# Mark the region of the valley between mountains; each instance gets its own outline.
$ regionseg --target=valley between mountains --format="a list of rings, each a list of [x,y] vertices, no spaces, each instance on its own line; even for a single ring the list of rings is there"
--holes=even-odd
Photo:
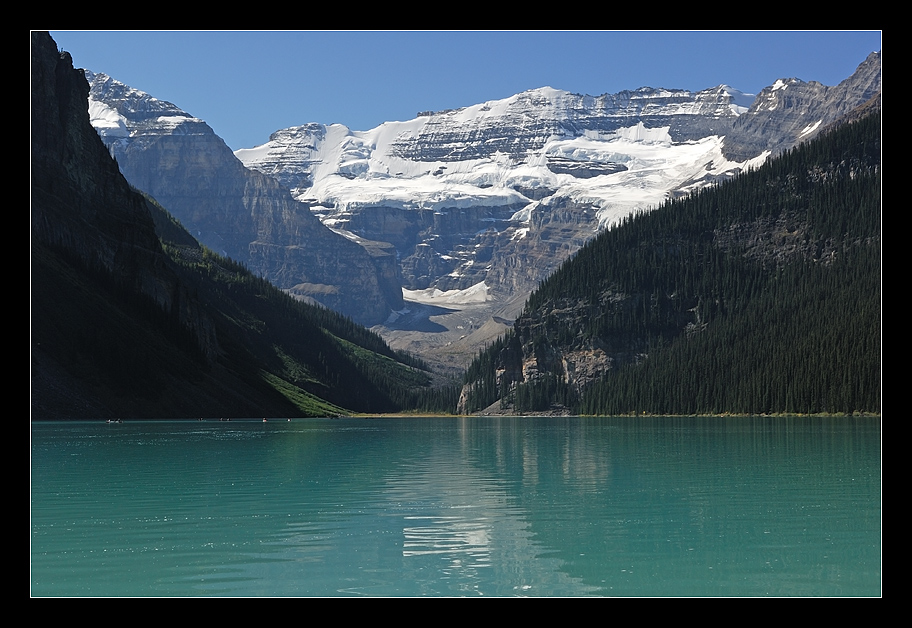
[[[156,198],[204,244],[235,259],[295,297],[330,307],[377,331],[395,348],[413,352],[453,376],[461,372],[478,350],[509,328],[531,291],[597,233],[634,213],[731,177],[814,135],[881,91],[880,53],[874,53],[847,79],[835,87],[784,78],[753,96],[724,85],[697,92],[646,87],[615,94],[589,96],[542,88],[456,110],[419,113],[412,121],[388,122],[368,131],[312,123],[276,131],[263,146],[231,152],[210,127],[190,114],[103,74],[89,73],[91,121],[131,183]]]
[[[784,77],[752,96],[723,84],[697,92],[649,87],[592,97],[545,87],[460,109],[418,112],[412,120],[387,122],[366,131],[313,123],[277,130],[262,145],[232,152],[205,120],[99,72],[77,69],[46,33],[32,33],[32,410],[34,419],[320,416],[398,411],[499,414],[881,413],[881,54],[875,51],[835,87]]]

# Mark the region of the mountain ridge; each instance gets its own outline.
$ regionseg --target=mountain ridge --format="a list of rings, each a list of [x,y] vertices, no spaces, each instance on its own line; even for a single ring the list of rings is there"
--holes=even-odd
[[[244,264],[254,272],[310,302],[317,302],[368,324],[386,318],[391,310],[401,308],[402,298],[393,255],[381,244],[362,246],[324,227],[305,205],[295,201],[271,178],[245,168],[207,124],[170,103],[129,87],[104,74],[88,72],[90,82],[89,109],[94,125],[130,183],[157,199],[206,245]]]
[[[726,179],[763,162],[772,153],[814,136],[847,109],[860,105],[881,84],[880,53],[873,53],[852,76],[832,88],[796,80],[766,90],[760,103],[725,85],[695,92],[646,87],[598,96],[579,95],[543,87],[499,100],[419,116],[411,121],[387,122],[367,131],[354,131],[342,125],[305,124],[275,131],[265,145],[233,153],[245,166],[273,178],[328,228],[350,241],[364,245],[383,276],[388,296],[400,287],[405,301],[370,299],[376,306],[368,318],[389,343],[458,371],[489,337],[492,321],[514,319],[523,300],[546,277],[593,236],[633,213],[650,210],[666,200]],[[293,249],[293,238],[284,240],[283,216],[271,218],[268,238],[257,239],[248,250],[257,270],[294,294],[297,288],[306,299],[335,293],[346,280],[330,282],[308,279],[296,284],[281,252]],[[349,273],[350,281],[360,281],[363,273]],[[775,97],[778,107],[759,106]],[[457,302],[459,294],[469,295],[464,303]],[[445,293],[446,307],[438,300]]]
[[[852,110],[876,97],[882,90],[881,51],[871,52],[854,73],[835,86],[829,87],[815,81],[805,82],[795,78],[780,79],[760,92],[754,106],[734,125],[731,136],[731,142],[727,142],[723,151],[726,156],[735,160],[757,151],[769,151],[773,156],[801,141],[812,139],[824,128],[842,118]],[[780,120],[774,120],[782,111],[789,112]]]
[[[67,52],[60,52],[48,33],[31,33],[31,419],[52,419],[333,416],[353,411],[376,412],[412,407],[425,393],[430,377],[415,361],[393,351],[379,337],[331,310],[299,303],[237,263],[200,245],[157,203],[130,186],[89,121],[88,83]]]
[[[367,131],[354,131],[340,125],[307,124],[274,132],[264,146],[235,151],[242,163],[276,177],[332,228],[358,236],[393,243],[400,260],[406,299],[406,318],[437,302],[431,294],[485,291],[487,304],[449,302],[446,307],[464,307],[462,320],[455,314],[439,314],[424,321],[443,326],[449,331],[417,334],[401,327],[398,319],[374,328],[393,344],[431,358],[464,346],[448,363],[464,364],[491,336],[481,330],[495,328],[492,315],[509,321],[517,315],[519,302],[585,242],[629,214],[646,210],[759,165],[774,152],[812,137],[848,110],[864,102],[881,84],[880,53],[872,53],[852,75],[833,88],[795,80],[788,89],[766,90],[760,102],[724,85],[696,92],[646,87],[602,96],[577,95],[549,88],[531,90],[507,98],[421,116],[413,120],[386,123]],[[497,125],[497,116],[523,123]],[[459,329],[478,334],[473,345]],[[769,107],[767,95],[778,98],[779,108]],[[557,115],[557,102],[569,113]]]

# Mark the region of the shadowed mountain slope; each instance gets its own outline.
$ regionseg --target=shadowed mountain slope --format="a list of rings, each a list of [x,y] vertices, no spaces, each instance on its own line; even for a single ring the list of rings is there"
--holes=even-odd
[[[89,121],[87,108],[89,87],[82,72],[74,69],[69,53],[61,52],[47,33],[32,33],[31,206],[31,395],[33,419],[325,416],[352,411],[378,412],[399,409],[427,384],[427,374],[404,363],[378,336],[327,309],[298,302],[240,265],[201,246],[164,209],[129,186]]]

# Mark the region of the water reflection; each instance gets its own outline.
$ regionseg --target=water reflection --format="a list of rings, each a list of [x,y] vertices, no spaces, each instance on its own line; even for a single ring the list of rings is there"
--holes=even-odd
[[[678,419],[468,418],[220,423],[35,424],[32,436],[32,592],[36,595],[876,595],[880,593],[880,423],[867,419]]]

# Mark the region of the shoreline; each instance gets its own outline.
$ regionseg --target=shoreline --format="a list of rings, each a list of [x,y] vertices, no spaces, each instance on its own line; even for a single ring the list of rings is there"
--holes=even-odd
[[[882,419],[882,415],[878,414],[858,413],[818,413],[806,414],[784,413],[758,414],[725,413],[711,414],[652,414],[648,413],[603,415],[584,415],[541,413],[509,414],[455,414],[408,412],[393,413],[353,414],[338,418],[365,418],[370,419],[393,418],[538,418],[550,417],[555,418],[576,418],[580,419],[599,418],[747,418],[870,418]]]
[[[676,418],[818,418],[846,418],[882,420],[882,414],[853,413],[775,414],[741,414],[731,413],[709,414],[649,414],[581,415],[542,413],[514,414],[455,414],[437,413],[399,412],[397,413],[355,413],[347,415],[302,417],[236,417],[228,419],[224,418],[139,418],[122,417],[118,419],[96,418],[76,418],[30,419],[30,423],[73,422],[99,422],[121,425],[125,422],[207,422],[287,422],[311,419],[335,420],[344,419],[387,419],[400,418],[409,419],[447,418],[456,419],[475,418],[479,419],[498,418],[561,418],[584,419],[619,418],[625,419]]]

